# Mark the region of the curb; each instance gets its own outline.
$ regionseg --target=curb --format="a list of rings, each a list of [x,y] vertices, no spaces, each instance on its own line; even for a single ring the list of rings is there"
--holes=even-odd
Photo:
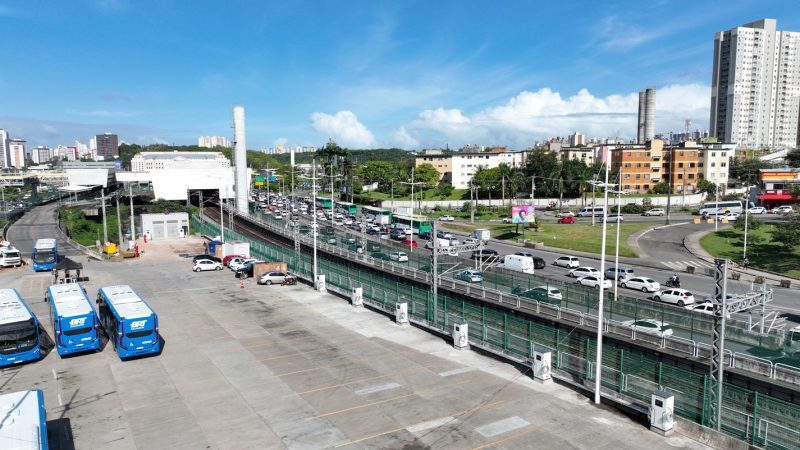
[[[700,239],[704,236],[710,234],[715,231],[709,230],[700,230],[686,236],[683,241],[683,246],[695,257],[706,262],[713,263],[715,259],[712,255],[705,251],[700,244]],[[744,268],[730,268],[731,271],[746,275],[754,278],[761,277],[767,280],[777,281],[780,285],[781,280],[788,280],[795,285],[800,284],[800,280],[788,277],[784,275],[768,271]]]

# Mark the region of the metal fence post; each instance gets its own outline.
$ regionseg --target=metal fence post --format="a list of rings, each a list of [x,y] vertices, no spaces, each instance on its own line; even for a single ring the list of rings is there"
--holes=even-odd
[[[507,351],[508,349],[508,317],[507,313],[503,313],[503,349]]]
[[[486,341],[486,306],[484,303],[481,308],[482,318],[481,317],[482,331],[482,340]]]
[[[757,390],[754,394],[753,407],[753,417],[751,435],[751,445],[754,446],[756,445],[756,433],[757,429],[756,424],[758,420],[758,393]]]
[[[620,347],[619,356],[619,383],[618,392],[623,392],[624,382],[623,363],[624,365],[624,349]]]
[[[657,366],[658,370],[658,383],[659,389],[661,389],[663,385],[662,382],[662,373],[663,363],[659,361]]]

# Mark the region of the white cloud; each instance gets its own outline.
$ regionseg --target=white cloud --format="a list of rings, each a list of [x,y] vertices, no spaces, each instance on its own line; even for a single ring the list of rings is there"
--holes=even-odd
[[[413,149],[419,146],[419,142],[410,135],[404,126],[402,126],[397,129],[393,131],[391,137],[390,141],[392,145],[396,146],[403,149]]]
[[[506,145],[512,148],[526,148],[535,141],[557,136],[564,136],[578,131],[589,137],[614,137],[635,138],[638,107],[638,93],[614,94],[603,97],[596,97],[587,90],[582,89],[574,95],[565,98],[548,88],[542,88],[535,92],[523,91],[503,104],[490,107],[467,116],[459,109],[436,108],[422,111],[417,118],[396,131],[392,137],[396,140],[400,129],[405,142],[410,143],[415,141],[424,146],[442,146],[444,141],[455,147],[469,143]],[[656,132],[683,131],[683,119],[692,119],[693,128],[707,129],[710,88],[699,84],[670,85],[657,90],[656,115]]]
[[[273,146],[277,147],[278,146],[286,146],[287,142],[288,144],[288,140],[287,138],[279,137],[273,141]]]
[[[365,125],[359,122],[356,116],[353,112],[346,110],[338,112],[334,115],[318,112],[312,113],[310,117],[312,128],[317,131],[335,139],[340,145],[347,147],[369,147],[375,140],[374,136]]]

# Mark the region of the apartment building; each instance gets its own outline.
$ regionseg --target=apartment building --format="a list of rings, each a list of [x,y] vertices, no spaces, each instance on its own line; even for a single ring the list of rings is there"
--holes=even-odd
[[[473,176],[479,167],[492,168],[505,164],[511,167],[519,168],[524,167],[526,160],[526,152],[512,152],[497,150],[486,152],[463,152],[443,154],[426,152],[426,154],[416,156],[415,166],[427,163],[432,165],[440,172],[442,182],[449,182],[454,188],[461,189],[467,188]]]
[[[597,147],[562,147],[559,151],[562,160],[579,160],[590,166],[594,164],[597,156]]]
[[[645,144],[632,144],[610,150],[611,156],[611,167],[613,171],[618,171],[621,177],[620,185],[623,190],[641,193],[645,193],[659,183],[664,176],[663,163],[663,141],[655,139]]]
[[[674,147],[668,147],[663,152],[662,171],[663,175],[662,179],[670,184],[674,193],[690,193],[694,191],[700,178],[701,171],[700,162],[700,156],[703,152],[702,148],[692,142],[688,142]]]
[[[131,168],[132,172],[147,172],[158,170],[177,168],[186,169],[202,169],[225,168],[231,167],[230,162],[221,152],[143,152],[135,154],[131,161]]]

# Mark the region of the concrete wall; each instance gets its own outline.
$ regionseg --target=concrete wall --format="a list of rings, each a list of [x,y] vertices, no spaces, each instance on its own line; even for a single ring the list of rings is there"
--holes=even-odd
[[[182,212],[177,213],[161,214],[141,214],[140,217],[143,233],[148,235],[148,240],[161,240],[176,239],[188,236],[189,224],[189,218],[188,213]]]
[[[706,199],[706,194],[688,194],[684,196],[680,194],[673,194],[671,200],[672,207],[680,207],[684,205],[691,207],[700,206]],[[467,200],[428,200],[415,203],[413,207],[426,209],[438,206],[444,208],[460,208]],[[633,203],[642,204],[645,198],[649,199],[653,206],[667,206],[667,196],[651,197],[629,197],[621,197],[621,205]],[[591,198],[586,198],[585,204],[581,198],[575,199],[565,199],[562,206],[566,208],[576,208],[591,205]],[[411,201],[381,201],[381,207],[388,209],[393,205],[397,207],[411,207]],[[558,198],[536,198],[534,204],[540,208],[547,207],[550,202],[558,202]],[[502,199],[494,199],[490,200],[482,199],[477,202],[482,205],[499,207],[503,205]],[[531,205],[531,199],[506,199],[505,205]],[[616,206],[618,198],[609,196],[609,205]],[[596,201],[596,205],[601,206],[603,199],[599,197]]]

